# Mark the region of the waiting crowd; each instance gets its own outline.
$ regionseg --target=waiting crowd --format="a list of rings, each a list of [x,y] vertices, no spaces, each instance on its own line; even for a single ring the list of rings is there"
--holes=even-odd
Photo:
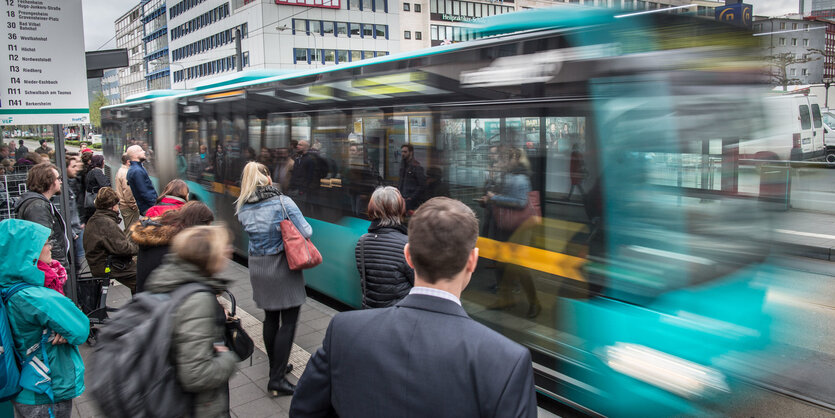
[[[288,363],[300,310],[306,298],[303,269],[293,267],[291,256],[297,241],[287,233],[288,222],[306,240],[315,233],[300,209],[265,165],[252,161],[242,169],[240,194],[235,205],[236,216],[249,237],[249,273],[256,305],[265,311],[263,337],[269,361],[268,392],[273,396],[293,396],[290,416],[535,416],[536,406],[531,359],[528,350],[469,318],[459,300],[478,263],[478,223],[472,210],[459,201],[439,196],[421,203],[415,198],[419,182],[399,187],[378,187],[368,199],[367,212],[372,225],[355,245],[356,262],[361,278],[363,310],[337,314],[329,325],[322,347],[313,355],[296,387],[285,377],[293,368]],[[56,166],[40,161],[28,170],[27,191],[15,204],[16,219],[0,222],[0,286],[15,350],[21,355],[20,393],[0,392],[11,399],[20,417],[70,417],[73,399],[85,391],[84,366],[78,347],[90,334],[89,318],[63,293],[70,261],[85,258],[94,277],[109,277],[128,287],[137,301],[174,294],[197,282],[204,291],[187,293],[170,311],[170,364],[174,374],[161,387],[176,386],[181,396],[172,398],[157,391],[136,405],[145,410],[121,412],[144,417],[155,405],[186,404],[176,415],[199,416],[230,416],[228,381],[244,355],[230,342],[225,323],[230,319],[216,298],[231,285],[221,275],[231,254],[231,235],[223,225],[213,225],[214,215],[206,204],[189,200],[188,184],[174,179],[158,195],[143,165],[145,151],[136,144],[127,149],[113,185],[103,171],[103,156],[85,152],[65,158],[68,185],[63,185]],[[424,177],[410,147],[404,147],[402,179]],[[40,360],[49,379],[48,388],[26,381],[26,367]],[[67,193],[71,205],[64,218],[50,201],[54,194]],[[97,367],[89,377],[109,382]],[[134,388],[137,392],[118,395],[139,398],[147,388]],[[92,382],[94,395],[107,392]],[[407,226],[403,221],[408,211],[414,211]],[[74,240],[76,252],[69,255],[70,239]],[[112,321],[124,320],[117,311]]]

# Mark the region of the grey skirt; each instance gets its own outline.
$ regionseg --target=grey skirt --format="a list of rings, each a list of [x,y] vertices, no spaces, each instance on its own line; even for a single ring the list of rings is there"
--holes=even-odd
[[[278,254],[263,256],[249,256],[249,268],[253,297],[258,308],[269,311],[281,310],[300,306],[305,303],[306,297],[305,284],[302,271],[294,271],[289,269],[284,252]]]

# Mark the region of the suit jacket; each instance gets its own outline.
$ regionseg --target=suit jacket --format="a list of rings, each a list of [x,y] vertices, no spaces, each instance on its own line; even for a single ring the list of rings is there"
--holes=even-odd
[[[310,360],[300,380],[291,404],[290,417],[340,416],[349,417],[535,417],[537,412],[531,358],[527,349],[469,318],[462,307],[451,301],[427,295],[409,295],[393,307],[341,313],[335,316],[329,326],[322,346]]]

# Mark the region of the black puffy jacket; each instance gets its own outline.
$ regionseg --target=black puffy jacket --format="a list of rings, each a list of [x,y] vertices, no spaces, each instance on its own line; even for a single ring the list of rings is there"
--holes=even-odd
[[[68,268],[68,256],[69,240],[66,233],[67,225],[59,212],[43,194],[31,191],[28,191],[20,196],[15,205],[14,210],[17,218],[37,223],[50,229],[51,233],[48,240],[52,245],[52,258],[58,261],[63,267]]]
[[[375,220],[369,228],[367,233],[362,236],[357,244],[355,251],[357,266],[361,278],[363,298],[362,303],[363,308],[379,308],[392,306],[401,299],[407,295],[414,284],[414,272],[406,262],[403,250],[408,241],[407,232],[405,226],[382,227]],[[363,261],[365,268],[365,277],[363,277]]]

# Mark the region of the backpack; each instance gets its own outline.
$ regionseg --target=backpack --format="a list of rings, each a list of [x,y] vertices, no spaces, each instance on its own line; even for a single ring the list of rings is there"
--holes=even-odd
[[[27,283],[18,283],[2,291],[2,305],[0,305],[0,344],[0,384],[0,402],[13,399],[23,388],[36,393],[48,395],[49,399],[54,401],[46,348],[50,343],[50,337],[52,333],[44,329],[40,342],[29,348],[26,356],[21,356],[15,348],[6,305],[13,295],[26,288],[35,286]],[[42,359],[37,358],[36,354],[40,351]],[[52,417],[51,407],[49,412]]]
[[[90,364],[91,380],[91,391],[101,410],[106,411],[108,416],[153,417],[178,417],[191,414],[192,396],[183,390],[177,379],[176,371],[170,359],[172,345],[173,319],[176,310],[186,298],[198,292],[212,292],[208,286],[198,283],[188,283],[169,293],[156,294],[148,292],[139,293],[126,305],[118,310],[101,330]]]

